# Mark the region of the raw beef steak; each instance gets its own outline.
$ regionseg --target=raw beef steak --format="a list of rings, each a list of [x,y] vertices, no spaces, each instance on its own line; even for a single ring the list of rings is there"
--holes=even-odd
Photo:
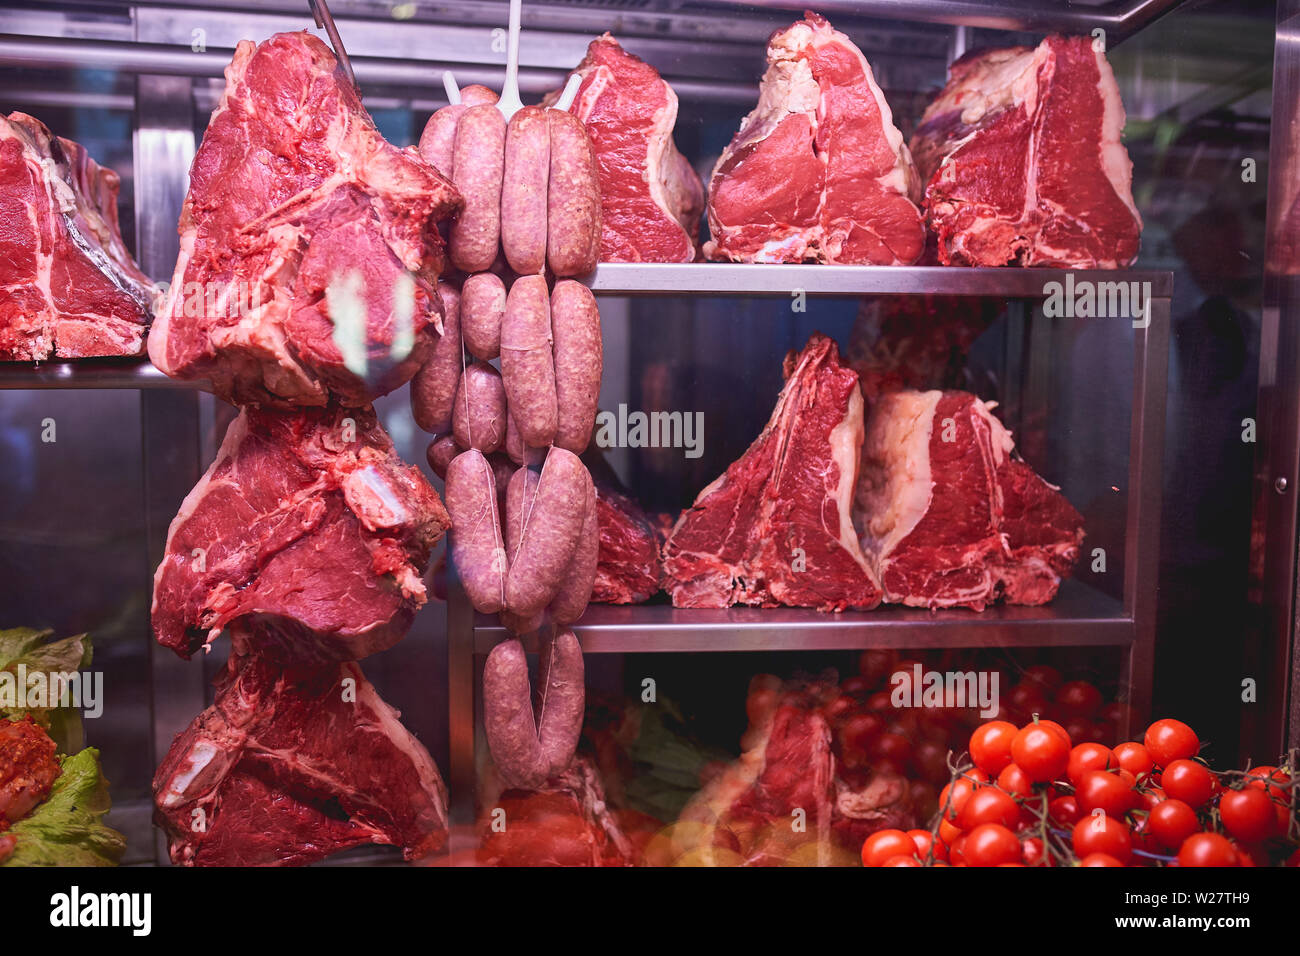
[[[758,106],[749,114],[715,166],[709,186],[708,216],[712,239],[705,246],[706,258],[750,262],[813,262],[906,265],[917,261],[924,243],[916,168],[868,63],[854,44],[819,15],[812,13],[770,38]]]
[[[597,573],[590,600],[597,603],[634,604],[643,602],[659,591],[659,544],[656,532],[645,513],[632,498],[597,480],[596,484],[598,520],[600,539]]]
[[[734,604],[807,607],[829,610],[876,607],[882,592],[852,530],[851,508],[863,435],[862,399],[856,374],[842,365],[834,341],[816,332],[800,354],[791,353],[785,360],[786,382],[770,420],[744,455],[698,495],[692,507],[684,512],[664,547],[664,586],[677,607],[724,607]]]
[[[949,83],[927,109],[910,143],[924,182],[927,224],[936,237],[939,260],[946,265],[1000,266],[1007,264],[1069,268],[1115,268],[1130,265],[1137,257],[1142,223],[1131,192],[1132,165],[1121,139],[1126,117],[1116,81],[1103,53],[1095,50],[1091,37],[1048,36],[1037,48],[1018,47],[968,53],[951,65]]]
[[[407,632],[416,609],[426,601],[422,574],[431,549],[451,523],[437,495],[417,468],[402,463],[371,408],[344,409],[333,407],[289,412],[255,407],[245,408],[231,425],[214,463],[184,501],[169,530],[165,556],[155,575],[152,620],[157,641],[186,658],[219,636],[226,624],[245,618],[259,619],[258,637],[276,644],[291,659],[355,660],[393,645]]]
[[[691,165],[678,151],[672,138],[679,104],[675,93],[652,66],[624,50],[608,32],[590,43],[585,59],[574,71],[584,78],[571,109],[585,124],[597,158],[602,200],[601,261],[689,262],[695,258],[699,222],[704,206],[703,186]]]
[[[120,181],[116,172],[99,166],[79,143],[53,135],[39,120],[18,111],[0,119],[0,361],[142,354],[154,291],[127,251],[120,233],[117,204]]]
[[[355,662],[286,666],[266,659],[258,649],[263,643],[256,634],[235,633],[231,659],[217,683],[216,701],[177,737],[152,780],[156,822],[168,833],[172,863],[195,866],[302,865],[359,844],[385,844],[403,848],[407,860],[419,859],[443,847],[447,833],[446,789],[428,750],[399,722],[399,714],[379,697]]]
[[[180,224],[181,250],[172,283],[150,335],[149,353],[154,364],[173,378],[210,378],[218,395],[237,404],[325,405],[331,397],[359,406],[405,383],[422,364],[441,330],[441,308],[434,290],[444,251],[434,223],[461,206],[459,192],[412,148],[400,150],[384,141],[327,47],[308,33],[278,34],[258,46],[243,40],[226,70],[226,88],[196,154]]]
[[[883,395],[872,407],[862,450],[862,468],[854,515],[862,532],[862,547],[877,570],[887,601],[931,608],[965,606],[980,610],[1001,598],[1011,603],[1036,605],[1049,602],[1078,559],[1084,532],[1082,518],[1062,495],[1015,455],[1013,439],[984,402],[967,392],[903,391]]]

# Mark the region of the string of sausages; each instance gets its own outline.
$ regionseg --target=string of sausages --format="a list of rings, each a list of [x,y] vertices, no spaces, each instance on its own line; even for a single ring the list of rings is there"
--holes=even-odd
[[[567,112],[526,105],[506,121],[491,90],[473,85],[461,91],[461,100],[434,113],[420,141],[421,154],[451,178],[465,198],[465,209],[449,228],[449,260],[464,276],[462,283],[439,282],[444,334],[410,390],[416,423],[436,436],[427,449],[431,467],[445,482],[452,559],[471,603],[480,613],[496,613],[513,636],[552,629],[553,639],[542,642],[539,705],[534,711],[524,648],[517,636],[501,642],[488,654],[483,677],[485,731],[498,770],[505,785],[534,790],[569,764],[581,732],[584,704],[584,672],[580,645],[569,627],[585,611],[595,579],[599,545],[594,484],[580,458],[593,430],[602,371],[601,319],[591,290],[570,278],[595,269],[600,241],[600,199],[594,154],[582,122]]]

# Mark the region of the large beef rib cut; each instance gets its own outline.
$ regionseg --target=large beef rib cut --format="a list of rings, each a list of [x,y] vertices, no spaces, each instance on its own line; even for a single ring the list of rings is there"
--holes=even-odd
[[[173,864],[204,866],[301,865],[362,843],[400,846],[408,860],[419,859],[443,847],[447,833],[446,789],[434,762],[422,744],[401,724],[398,712],[382,700],[354,662],[288,666],[268,660],[258,650],[262,642],[256,635],[236,632],[229,663],[217,683],[216,701],[177,737],[153,778],[155,818],[168,835]]]
[[[926,221],[936,237],[939,260],[946,265],[999,266],[1007,264],[1069,268],[1115,268],[1130,265],[1137,257],[1142,223],[1131,192],[1132,165],[1121,139],[1126,116],[1113,71],[1090,36],[1045,38],[1036,48],[1020,47],[971,52],[952,64],[948,84],[926,110],[910,144],[925,184]]]
[[[690,262],[695,256],[699,225],[704,206],[703,184],[688,161],[679,153],[672,138],[679,104],[675,93],[652,66],[624,50],[609,32],[591,42],[586,56],[574,72],[583,78],[570,111],[584,121],[597,160],[602,200],[601,260],[619,262]]]
[[[1015,455],[1011,435],[991,413],[991,406],[965,391],[897,391],[880,397],[871,407],[862,452],[862,466],[854,517],[862,531],[862,548],[878,571],[886,601],[930,608],[965,606],[980,610],[1001,598],[1010,603],[1036,605],[1049,602],[1078,559],[1084,534],[1083,519],[1062,495]]]
[[[153,298],[153,287],[127,252],[120,233],[117,204],[120,181],[116,173],[97,164],[80,144],[54,135],[39,120],[18,111],[0,119],[0,361],[142,354]]]
[[[426,601],[422,574],[432,548],[451,523],[435,491],[417,468],[402,463],[371,408],[331,408],[293,411],[246,407],[231,425],[213,464],[186,498],[169,529],[164,558],[155,575],[152,620],[156,640],[186,658],[216,638],[229,622],[257,619],[259,638],[278,645],[289,659],[355,660],[393,645],[406,634],[416,609]]]
[[[816,332],[802,351],[785,359],[786,382],[770,420],[743,456],[700,492],[692,506],[682,514],[664,547],[664,586],[677,607],[724,607],[735,604],[807,607],[828,610],[875,607],[881,600],[881,591],[852,526],[851,510],[863,435],[862,399],[856,374],[842,364],[834,341]]]
[[[328,47],[308,33],[278,34],[257,46],[243,40],[226,70],[226,89],[196,153],[180,222],[181,250],[171,285],[148,339],[150,359],[166,374],[183,379],[210,379],[218,395],[237,404],[325,405],[332,396],[347,404],[360,405],[403,384],[421,366],[441,330],[441,308],[434,290],[444,254],[435,223],[460,207],[462,200],[455,188],[411,147],[401,150],[384,141]]]
[[[714,167],[708,191],[708,217],[712,238],[705,246],[706,258],[750,262],[812,262],[905,265],[915,262],[923,250],[924,234],[919,208],[919,180],[908,149],[865,57],[854,44],[819,15],[809,12],[804,19],[770,37],[759,101]]]

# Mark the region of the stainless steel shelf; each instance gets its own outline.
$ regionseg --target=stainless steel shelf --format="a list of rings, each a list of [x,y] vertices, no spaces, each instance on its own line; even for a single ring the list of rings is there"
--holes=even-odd
[[[1042,607],[997,606],[978,612],[966,610],[931,611],[893,606],[873,610],[832,614],[792,608],[677,609],[665,604],[626,606],[592,605],[574,627],[586,653],[636,653],[834,650],[894,647],[933,648],[966,647],[1130,646],[1136,632],[1133,620],[1124,614],[1121,602],[1076,581],[1066,580],[1055,602]],[[475,615],[474,653],[485,654],[507,634],[495,616]]]
[[[992,296],[1014,298],[1044,298],[1048,282],[1064,283],[1067,273],[1094,282],[1149,282],[1152,297],[1169,298],[1173,293],[1173,273],[1168,271],[1122,270],[1073,270],[1006,268],[910,267],[796,264],[695,263],[603,263],[583,281],[596,293],[604,295],[671,295],[788,296],[799,290],[811,295],[905,295],[925,293],[964,296]]]
[[[211,390],[207,381],[181,381],[169,378],[143,357],[95,358],[38,362],[0,362],[0,389],[186,389]]]

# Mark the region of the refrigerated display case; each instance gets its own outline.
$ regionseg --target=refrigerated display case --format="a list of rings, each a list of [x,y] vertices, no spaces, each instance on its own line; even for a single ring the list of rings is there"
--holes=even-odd
[[[782,356],[821,330],[847,348],[860,309],[932,297],[982,304],[991,318],[956,370],[961,387],[992,403],[1027,461],[1081,511],[1087,532],[1081,561],[1049,604],[932,610],[894,605],[835,613],[788,607],[677,608],[661,593],[638,605],[591,604],[573,627],[587,656],[588,700],[623,701],[631,713],[648,678],[682,710],[679,730],[712,756],[736,755],[750,679],[767,671],[796,684],[829,669],[852,680],[862,651],[894,651],[896,660],[961,661],[1015,675],[1048,662],[1068,680],[1088,680],[1121,707],[1115,740],[1133,739],[1156,717],[1177,716],[1198,727],[1216,767],[1269,763],[1300,742],[1295,689],[1296,492],[1300,469],[1299,353],[1288,272],[1273,253],[1286,246],[1296,100],[1292,4],[1139,2],[826,2],[817,8],[866,55],[906,139],[957,57],[980,47],[1037,43],[1050,32],[1099,37],[1122,92],[1135,201],[1144,221],[1140,254],[1131,268],[1091,271],[1090,280],[1148,284],[1146,321],[1063,319],[1044,313],[1044,299],[1076,269],[606,261],[582,279],[600,303],[605,359],[599,406],[703,411],[707,437],[697,458],[629,447],[601,448],[604,461],[648,512],[678,514],[758,436],[781,387]],[[98,748],[115,797],[109,821],[127,836],[126,863],[168,862],[167,839],[154,822],[150,780],[177,735],[210,703],[229,643],[217,640],[199,661],[184,661],[152,639],[149,618],[153,571],[163,559],[169,522],[214,458],[234,411],[201,383],[172,380],[143,358],[0,363],[0,420],[4,441],[0,624],[92,633],[109,696],[85,735]],[[40,4],[0,8],[1,106],[34,114],[122,174],[123,233],[143,270],[156,281],[171,277],[189,169],[237,42],[315,27],[307,4],[226,2]],[[803,3],[673,2],[588,4],[528,1],[523,8],[518,84],[528,102],[559,89],[595,37],[607,31],[660,72],[679,98],[675,142],[704,181],[757,94],[767,36],[801,15]],[[496,616],[476,613],[442,544],[430,564],[446,564],[445,601],[430,600],[401,644],[366,660],[365,671],[447,776],[454,857],[480,845],[480,820],[500,798],[483,732],[483,661],[507,632]],[[410,146],[446,97],[442,75],[499,88],[506,55],[506,2],[335,2],[331,8],[366,107],[389,142]],[[381,421],[404,461],[427,464],[404,388],[376,402]],[[342,862],[393,862],[396,854],[372,848],[331,857]],[[634,761],[616,790],[652,770]],[[965,726],[948,743],[960,755]]]

